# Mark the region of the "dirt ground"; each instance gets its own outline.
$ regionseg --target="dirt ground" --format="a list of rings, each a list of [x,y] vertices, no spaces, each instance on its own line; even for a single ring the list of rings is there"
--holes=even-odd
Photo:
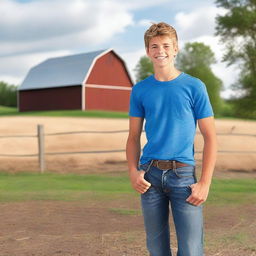
[[[0,256],[6,256],[113,256],[146,256],[145,239],[142,216],[139,212],[140,207],[139,202],[139,197],[135,200],[130,200],[125,197],[95,205],[91,201],[77,202],[44,201],[30,202],[4,203],[0,204],[0,217],[2,221],[0,223]],[[236,255],[247,256],[255,256],[256,254],[254,241],[256,224],[255,219],[255,206],[247,205],[241,209],[238,207],[229,207],[230,212],[224,207],[205,206],[205,224],[206,256],[232,256]],[[138,209],[138,214],[132,215],[124,215],[111,209],[128,209]],[[173,224],[171,221],[171,228],[172,250],[174,254],[177,250],[174,232]],[[243,237],[243,230],[246,230],[247,237]]]
[[[49,136],[49,134],[55,133],[75,131],[115,131],[128,129],[128,119],[83,118],[29,117],[0,117],[0,136],[27,135],[37,135],[37,124],[44,124],[45,140],[45,153],[52,153],[88,151],[111,150],[124,150],[127,137],[127,132],[121,133],[87,133]],[[218,134],[218,154],[216,170],[223,171],[256,171],[256,122],[251,121],[229,120],[220,120],[216,119],[216,129]],[[46,155],[46,170],[64,173],[69,172],[87,173],[96,172],[107,162],[117,163],[125,161],[125,152],[117,153],[98,153],[82,154],[78,153],[59,155]],[[38,143],[36,137],[29,138],[21,137],[19,138],[0,138],[0,155],[1,170],[10,172],[23,171],[35,171],[39,169],[37,157],[3,157],[1,154],[21,155],[38,154]],[[197,134],[195,140],[195,151],[202,151],[203,145],[202,134]],[[201,163],[202,153],[195,153],[198,167]],[[142,146],[146,143],[145,134],[142,134]],[[248,134],[243,136],[235,134]]]
[[[146,256],[145,237],[142,217],[140,213],[140,206],[139,197],[131,199],[127,195],[107,202],[97,202],[86,199],[80,202],[44,201],[13,202],[0,204],[0,256],[142,256]],[[255,243],[251,242],[256,236],[255,205],[232,206],[227,210],[225,206],[214,207],[206,204],[205,208],[206,256],[256,256]],[[67,118],[40,117],[0,117],[0,136],[15,135],[36,135],[37,124],[44,124],[46,134],[58,132],[81,131],[87,130],[94,131],[101,131],[124,130],[128,129],[128,119]],[[244,151],[255,151],[256,145],[256,138],[252,136],[242,136],[218,135],[219,150],[241,151],[238,153],[219,153],[216,169],[214,176],[226,178],[256,177],[256,154],[240,153]],[[127,171],[124,152],[119,153],[54,155],[46,155],[46,162],[47,170],[62,173],[72,172],[77,173],[89,174],[106,173],[113,175]],[[124,149],[127,136],[127,132],[114,134],[76,134],[52,136],[45,136],[45,144],[46,152],[68,152],[75,151]],[[0,138],[0,154],[37,154],[37,138]],[[1,171],[15,172],[22,171],[38,171],[38,160],[34,157],[0,157]],[[217,133],[231,133],[256,134],[256,122],[244,121],[216,120]],[[138,214],[130,215],[123,214],[112,209],[132,209],[137,210]],[[202,150],[202,136],[197,134],[195,144],[196,150]],[[172,229],[173,253],[177,251],[175,239],[173,224],[171,223]],[[197,163],[199,171],[201,154],[196,154]],[[143,134],[142,145],[146,142]],[[243,237],[245,229],[247,236]]]

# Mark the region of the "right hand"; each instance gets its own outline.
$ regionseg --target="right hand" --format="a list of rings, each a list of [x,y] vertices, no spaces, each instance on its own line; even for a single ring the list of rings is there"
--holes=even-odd
[[[147,181],[144,179],[145,171],[142,170],[138,171],[137,170],[130,173],[130,178],[132,186],[136,191],[142,194],[144,193],[150,188],[151,184]]]

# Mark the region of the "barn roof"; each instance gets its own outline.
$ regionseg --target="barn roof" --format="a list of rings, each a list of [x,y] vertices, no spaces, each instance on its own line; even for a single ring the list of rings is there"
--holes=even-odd
[[[48,59],[30,69],[30,70],[18,90],[23,90],[38,89],[68,86],[81,85],[83,84],[85,77],[87,77],[93,65],[98,58],[112,50],[111,48],[107,50],[102,50],[80,54],[66,56],[53,58]]]

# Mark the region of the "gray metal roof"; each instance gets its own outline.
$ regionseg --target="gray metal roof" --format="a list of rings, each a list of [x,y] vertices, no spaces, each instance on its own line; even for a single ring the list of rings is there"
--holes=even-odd
[[[79,54],[61,57],[47,59],[47,60],[31,68],[18,90],[22,90],[39,89],[57,87],[69,86],[78,85],[82,85],[83,82],[95,58],[100,55],[111,50],[98,50],[100,51],[88,52],[90,53]]]

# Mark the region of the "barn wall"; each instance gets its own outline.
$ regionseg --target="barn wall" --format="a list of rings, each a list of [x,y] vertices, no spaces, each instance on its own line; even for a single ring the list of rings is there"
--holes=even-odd
[[[64,110],[77,109],[81,109],[81,86],[68,86],[70,87],[55,88],[43,89],[23,91],[19,91],[19,111],[21,112],[25,111],[44,110]]]
[[[117,111],[128,112],[129,107],[129,103],[130,91],[126,90],[103,89],[101,88],[90,88],[86,87],[85,93],[86,97],[85,102],[86,100],[86,110],[102,110]]]
[[[131,88],[133,84],[127,71],[122,60],[112,51],[104,55],[97,60],[85,84],[108,85],[122,87],[127,87]],[[122,111],[127,112],[129,108],[129,104],[130,90],[111,89],[95,88],[90,88],[86,87],[85,94],[85,109],[108,110],[118,111]]]
[[[115,85],[119,86],[132,87],[132,82],[123,63],[117,55],[112,51],[110,51],[110,52],[104,55],[97,60],[86,82],[88,84],[110,85]]]

